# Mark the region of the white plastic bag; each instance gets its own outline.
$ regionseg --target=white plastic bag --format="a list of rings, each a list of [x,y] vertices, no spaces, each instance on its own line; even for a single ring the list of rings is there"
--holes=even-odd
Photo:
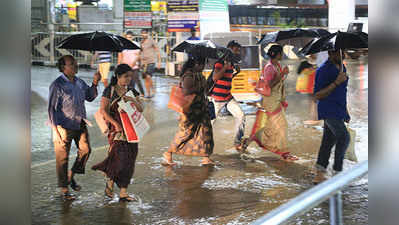
[[[119,108],[126,112],[132,125],[133,125],[134,131],[136,134],[137,138],[132,139],[128,140],[128,142],[133,143],[137,143],[143,138],[145,134],[149,131],[150,127],[148,123],[142,114],[143,113],[140,113],[132,102],[126,102],[122,100],[118,102]]]

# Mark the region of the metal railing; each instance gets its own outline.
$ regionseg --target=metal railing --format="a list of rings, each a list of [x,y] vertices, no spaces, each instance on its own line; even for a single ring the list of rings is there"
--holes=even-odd
[[[354,181],[364,176],[368,173],[368,160],[367,160],[355,166],[350,170],[342,172],[328,180],[306,191],[295,198],[275,209],[253,222],[252,225],[271,225],[286,224],[289,220],[306,212],[328,199],[329,199],[330,213],[330,224],[335,225],[343,225],[342,214],[342,207],[341,190]]]

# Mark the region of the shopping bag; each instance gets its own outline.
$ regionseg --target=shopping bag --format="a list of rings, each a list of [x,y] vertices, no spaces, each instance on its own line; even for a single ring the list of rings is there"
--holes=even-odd
[[[347,128],[350,135],[350,142],[344,158],[354,162],[358,162],[357,155],[356,157],[355,150],[356,132],[356,131],[348,127],[349,128]]]
[[[184,96],[181,87],[174,85],[176,86],[173,86],[171,91],[170,98],[168,104],[168,108],[180,113],[183,113],[183,106],[188,103],[188,101]]]
[[[211,121],[212,120],[216,118],[215,107],[213,102],[212,101],[208,101],[208,113]]]
[[[119,107],[118,106],[118,111],[121,119],[122,125],[127,141],[131,143],[137,143],[139,140],[132,123],[130,121],[129,116],[124,110]]]
[[[122,121],[124,123],[125,123],[126,128],[125,132],[127,139],[128,142],[132,143],[136,143],[140,141],[148,131],[149,131],[150,127],[148,123],[142,114],[143,113],[140,113],[132,102],[125,102],[122,100],[118,102],[119,108],[121,109],[122,113],[120,113]],[[128,121],[124,121],[123,120],[126,120],[127,117]],[[132,127],[132,131],[131,132],[130,127]],[[123,115],[123,119],[122,118]]]
[[[298,76],[296,84],[296,91],[302,93],[307,93],[312,94],[313,92],[314,83],[315,77],[315,70],[313,69],[304,69],[300,76]]]
[[[104,118],[99,108],[99,110],[94,114],[95,120],[97,124],[100,129],[101,132],[105,135],[107,135],[109,131],[109,124]],[[114,86],[112,86],[111,89],[111,95],[109,96],[112,96],[114,92]]]

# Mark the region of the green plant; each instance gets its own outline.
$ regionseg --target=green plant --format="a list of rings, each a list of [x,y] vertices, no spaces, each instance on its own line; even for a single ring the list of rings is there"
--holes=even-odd
[[[280,27],[281,23],[280,25],[280,20],[281,16],[279,11],[275,11],[272,15],[272,16],[274,19],[275,24],[279,25]]]

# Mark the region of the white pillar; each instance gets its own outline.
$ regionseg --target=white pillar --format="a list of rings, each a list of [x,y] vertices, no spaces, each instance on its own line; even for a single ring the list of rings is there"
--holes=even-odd
[[[113,15],[114,21],[115,23],[119,23],[122,25],[118,26],[118,31],[119,29],[121,33],[123,29],[123,25],[124,21],[123,22],[124,14],[123,16],[124,10],[124,0],[113,0]]]
[[[355,0],[329,0],[328,3],[329,1],[328,7],[329,5],[328,23],[329,31],[331,32],[335,32],[339,30],[342,31],[347,31],[348,26],[351,21],[355,19]]]

